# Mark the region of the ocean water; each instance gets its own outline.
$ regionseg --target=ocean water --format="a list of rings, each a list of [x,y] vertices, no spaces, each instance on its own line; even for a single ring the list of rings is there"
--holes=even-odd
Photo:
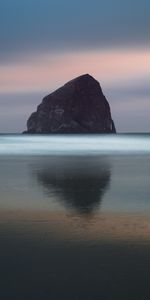
[[[150,134],[121,134],[119,135],[83,135],[79,136],[63,135],[50,136],[38,135],[34,136],[24,135],[0,135],[0,299],[13,300],[35,299],[39,300],[56,299],[111,299],[133,299],[146,300],[150,299],[149,279],[150,275]]]

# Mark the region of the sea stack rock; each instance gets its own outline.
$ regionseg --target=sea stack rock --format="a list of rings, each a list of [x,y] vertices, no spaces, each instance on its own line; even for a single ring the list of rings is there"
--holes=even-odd
[[[110,107],[108,102],[103,94],[102,90],[98,81],[88,74],[85,74],[74,79],[70,81],[60,88],[54,92],[47,96],[43,98],[42,103],[37,107],[37,111],[31,114],[27,122],[27,129],[26,133],[31,133],[35,134],[41,133],[45,134],[54,133],[116,133],[115,126],[113,121],[111,115]]]

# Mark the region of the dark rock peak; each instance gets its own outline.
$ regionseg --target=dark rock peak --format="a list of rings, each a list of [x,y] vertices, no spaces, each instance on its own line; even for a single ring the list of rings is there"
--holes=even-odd
[[[73,79],[65,84],[61,87],[53,92],[49,95],[45,96],[43,99],[45,102],[50,96],[54,96],[54,97],[58,96],[64,92],[65,96],[69,96],[70,94],[78,92],[90,93],[95,90],[97,90],[98,93],[102,93],[102,90],[98,81],[95,80],[92,76],[88,74],[83,74],[85,75],[82,75]],[[67,92],[67,95],[66,94]]]
[[[109,104],[103,94],[102,90],[98,81],[88,74],[84,74],[68,82],[63,86],[49,95],[43,98],[42,103],[37,107],[37,111],[33,113],[30,117],[27,122],[27,133],[115,133],[115,127],[111,117],[111,114]]]
[[[65,84],[64,86],[70,85],[72,83],[74,85],[79,86],[83,88],[85,87],[86,89],[92,87],[92,88],[96,87],[94,88],[100,88],[101,90],[99,82],[92,77],[92,76],[88,74],[84,74],[80,76],[73,79]]]

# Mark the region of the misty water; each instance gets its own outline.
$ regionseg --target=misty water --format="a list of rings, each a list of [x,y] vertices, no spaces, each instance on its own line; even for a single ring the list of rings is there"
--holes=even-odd
[[[145,300],[150,299],[149,279],[150,275],[150,134],[145,134],[125,135],[66,136],[0,135],[0,299],[14,300],[35,299],[40,300],[55,299],[140,299]]]

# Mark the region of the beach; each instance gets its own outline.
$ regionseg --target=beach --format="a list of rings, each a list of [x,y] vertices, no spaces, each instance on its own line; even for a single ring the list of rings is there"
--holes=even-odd
[[[149,284],[150,268],[150,201],[149,179],[150,175],[149,164],[150,153],[149,148],[149,135],[135,136],[119,135],[115,137],[79,137],[79,141],[76,137],[42,137],[2,136],[0,140],[1,145],[0,162],[1,166],[0,173],[0,254],[0,294],[2,299],[13,300],[35,299],[39,300],[56,299],[72,300],[81,299],[103,299],[110,300],[115,299],[124,300],[131,299],[148,300],[150,296]],[[141,148],[135,147],[142,142]]]

